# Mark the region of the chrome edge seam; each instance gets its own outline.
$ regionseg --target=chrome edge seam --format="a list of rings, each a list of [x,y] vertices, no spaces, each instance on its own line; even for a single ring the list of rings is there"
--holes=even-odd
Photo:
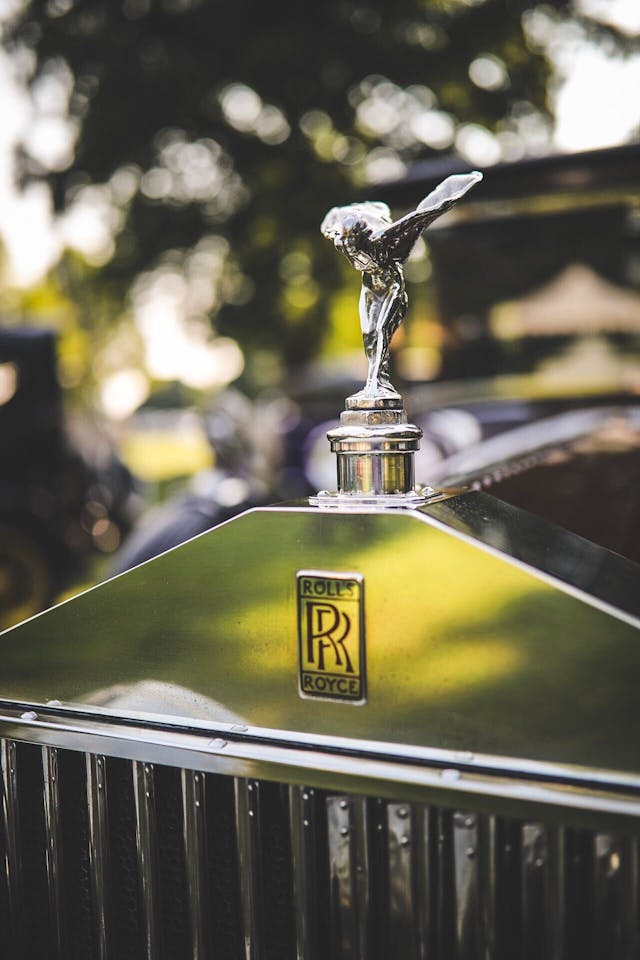
[[[542,810],[546,819],[557,819],[560,811],[565,824],[570,811],[572,823],[592,823],[599,819],[635,821],[640,817],[640,792],[622,788],[596,789],[591,785],[570,784],[510,775],[510,770],[478,772],[460,765],[454,768],[374,758],[353,753],[331,753],[270,745],[248,740],[225,741],[191,733],[164,731],[152,737],[144,728],[97,726],[97,730],[70,724],[63,726],[45,721],[0,716],[0,738],[121,758],[136,761],[136,803],[141,816],[150,804],[145,779],[153,763],[250,779],[260,779],[384,797],[429,802],[460,809],[469,806],[480,811],[524,817],[540,816]]]

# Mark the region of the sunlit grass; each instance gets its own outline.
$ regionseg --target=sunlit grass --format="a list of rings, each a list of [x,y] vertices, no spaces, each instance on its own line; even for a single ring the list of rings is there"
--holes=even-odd
[[[210,445],[202,432],[193,430],[170,432],[159,430],[132,430],[122,443],[121,454],[125,462],[135,475],[146,482],[159,482],[191,475],[212,465],[213,457]]]

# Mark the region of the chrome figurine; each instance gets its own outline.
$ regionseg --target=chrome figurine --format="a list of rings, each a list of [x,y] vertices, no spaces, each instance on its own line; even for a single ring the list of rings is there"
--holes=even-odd
[[[467,174],[449,176],[412,211],[393,223],[389,207],[384,202],[363,202],[330,209],[322,222],[321,231],[363,276],[359,310],[364,349],[368,360],[368,373],[365,387],[347,400],[350,408],[368,408],[377,406],[382,400],[401,403],[401,398],[391,383],[389,371],[389,350],[391,339],[405,316],[408,304],[403,272],[403,267],[421,233],[460,199],[482,178],[482,174],[476,171]]]

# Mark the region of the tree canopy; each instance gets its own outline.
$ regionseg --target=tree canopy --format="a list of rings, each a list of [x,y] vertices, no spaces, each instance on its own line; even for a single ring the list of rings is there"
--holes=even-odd
[[[84,202],[102,203],[112,243],[94,280],[117,300],[133,288],[143,297],[145,284],[162,269],[187,277],[187,314],[239,342],[247,355],[262,348],[280,355],[287,364],[312,358],[326,334],[333,292],[353,282],[331,247],[321,238],[317,227],[328,207],[366,195],[368,185],[399,174],[410,160],[448,150],[490,130],[507,153],[520,135],[523,117],[545,118],[548,64],[541,51],[533,48],[525,30],[527,4],[506,0],[334,0],[302,4],[297,0],[35,0],[23,6],[5,30],[4,44],[32,63],[31,87],[37,92],[55,84],[65,93],[74,149],[48,160],[25,147],[21,157],[22,177],[47,179],[59,210],[69,210]],[[545,6],[562,10],[568,5],[558,0]]]

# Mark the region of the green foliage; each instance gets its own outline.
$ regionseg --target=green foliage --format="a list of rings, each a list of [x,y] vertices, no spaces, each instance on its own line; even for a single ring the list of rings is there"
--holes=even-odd
[[[522,23],[523,4],[509,0],[367,0],[366,4],[337,0],[301,4],[298,0],[163,0],[32,0],[5,33],[8,44],[35,50],[38,76],[65,61],[74,77],[69,109],[79,129],[74,159],[66,170],[47,170],[23,156],[24,177],[47,177],[58,209],[69,208],[86,184],[108,184],[113,203],[121,208],[113,255],[96,277],[122,299],[136,275],[153,267],[171,250],[190,250],[205,236],[223,236],[229,243],[229,269],[235,270],[235,282],[221,282],[207,311],[217,330],[238,340],[246,352],[276,349],[288,364],[309,359],[321,348],[331,309],[330,292],[344,286],[344,276],[334,250],[319,236],[318,225],[327,208],[365,194],[375,157],[392,173],[400,162],[451,148],[450,139],[437,142],[411,132],[422,109],[423,128],[434,110],[449,113],[451,126],[471,122],[496,131],[507,127],[514,104],[525,102],[544,112],[547,66],[543,56],[528,49]],[[469,82],[469,65],[479,54],[491,54],[504,65],[507,81],[493,90]],[[368,123],[362,103],[375,95],[374,109],[391,111],[391,122]],[[404,122],[393,124],[393,111]]]

